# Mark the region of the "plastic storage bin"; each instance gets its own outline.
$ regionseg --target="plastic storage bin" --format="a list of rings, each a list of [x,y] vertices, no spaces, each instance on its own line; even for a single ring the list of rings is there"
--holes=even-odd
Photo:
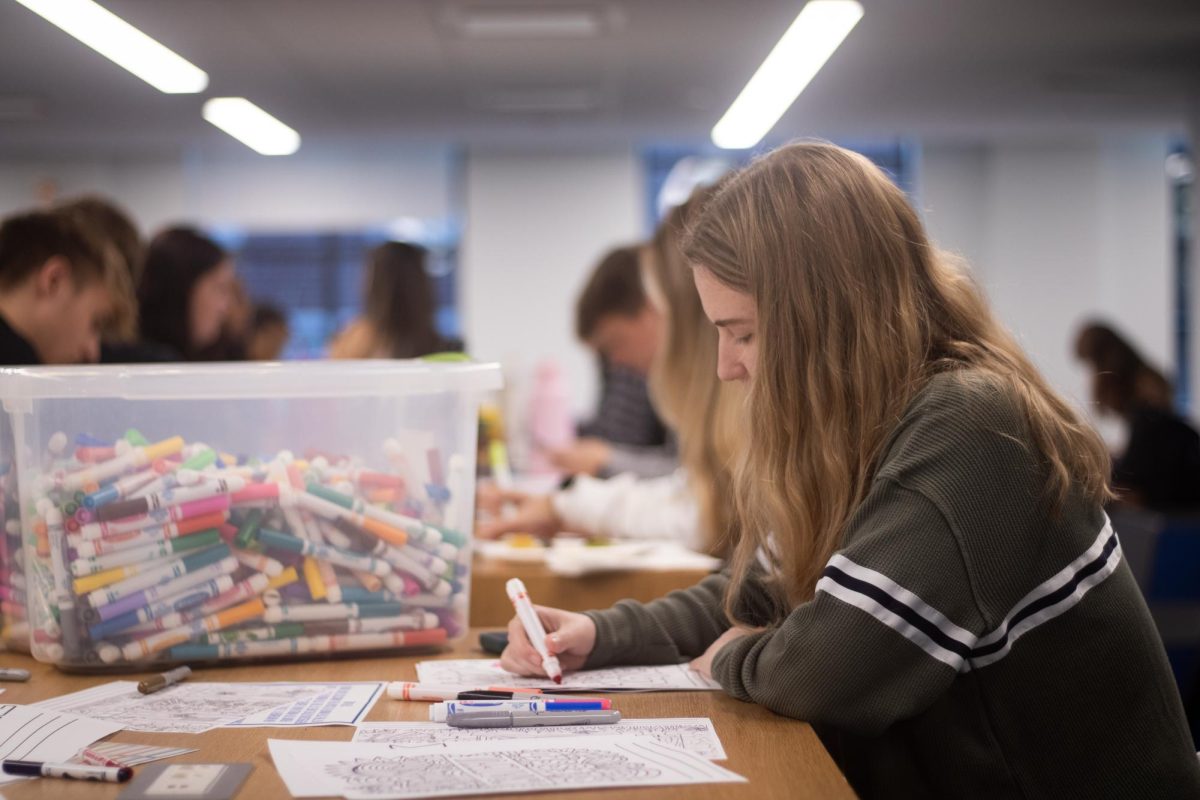
[[[494,364],[363,361],[240,365],[236,364],[0,369],[0,393],[12,432],[11,446],[17,471],[24,581],[23,606],[34,656],[67,668],[114,668],[437,646],[466,632],[478,408],[483,393],[500,388],[500,371]]]
[[[24,556],[21,550],[21,527],[17,488],[17,469],[13,458],[14,452],[11,426],[7,415],[0,413],[0,527],[0,619],[0,649],[29,652],[29,627],[27,619],[24,565]]]

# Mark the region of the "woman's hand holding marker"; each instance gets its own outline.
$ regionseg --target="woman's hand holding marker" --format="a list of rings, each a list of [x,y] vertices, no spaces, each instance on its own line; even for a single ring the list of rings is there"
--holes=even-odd
[[[596,630],[594,622],[583,614],[539,606],[532,606],[545,630],[544,645],[550,655],[556,657],[563,671],[568,672],[580,669],[595,646]],[[506,670],[516,674],[530,676],[546,676],[547,672],[543,665],[543,657],[532,644],[521,620],[515,616],[508,625],[509,643],[501,655],[501,666]]]

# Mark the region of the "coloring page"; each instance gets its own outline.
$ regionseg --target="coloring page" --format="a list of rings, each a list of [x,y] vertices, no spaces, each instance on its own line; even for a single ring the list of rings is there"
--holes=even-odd
[[[352,725],[360,721],[367,713],[381,692],[384,684],[376,682],[345,682],[326,684],[305,684],[319,692],[301,698],[287,705],[277,707],[231,723],[224,727],[299,727],[333,725]]]
[[[117,681],[37,703],[38,707],[64,711],[114,722],[129,730],[160,732],[200,733],[317,694],[323,686],[299,683],[219,683],[183,682],[149,695],[138,693],[135,681]]]
[[[367,722],[359,724],[352,741],[401,745],[406,747],[431,745],[451,741],[492,741],[549,737],[623,735],[649,736],[662,744],[684,750],[709,760],[723,760],[727,757],[709,718],[658,718],[652,719],[624,719],[613,725],[594,725],[482,729],[455,728],[439,722]]]
[[[417,667],[419,682],[447,686],[476,687],[499,686],[518,688],[536,688],[583,691],[629,691],[720,690],[720,685],[683,665],[641,666],[606,668],[566,673],[560,686],[547,678],[532,678],[516,676],[503,670],[496,659],[452,659],[418,662]]]
[[[650,737],[593,736],[588,738],[556,737],[516,741],[447,742],[421,748],[354,742],[320,742],[289,740],[269,740],[272,759],[294,797],[394,798],[398,799],[592,788],[654,786],[746,781],[742,777],[693,754],[662,744]]]

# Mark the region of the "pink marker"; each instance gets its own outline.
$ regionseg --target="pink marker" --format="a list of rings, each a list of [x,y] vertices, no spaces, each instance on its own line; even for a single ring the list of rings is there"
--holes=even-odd
[[[232,494],[231,499],[233,504],[238,505],[263,501],[278,500],[279,496],[279,485],[272,482],[248,484],[242,489]]]

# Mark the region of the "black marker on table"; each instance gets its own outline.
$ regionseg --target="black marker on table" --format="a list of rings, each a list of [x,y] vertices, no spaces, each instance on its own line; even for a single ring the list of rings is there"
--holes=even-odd
[[[106,767],[83,764],[27,761],[19,760],[4,760],[2,764],[3,772],[12,775],[35,777],[53,777],[91,781],[112,782],[126,782],[133,776],[133,770],[129,767]]]

